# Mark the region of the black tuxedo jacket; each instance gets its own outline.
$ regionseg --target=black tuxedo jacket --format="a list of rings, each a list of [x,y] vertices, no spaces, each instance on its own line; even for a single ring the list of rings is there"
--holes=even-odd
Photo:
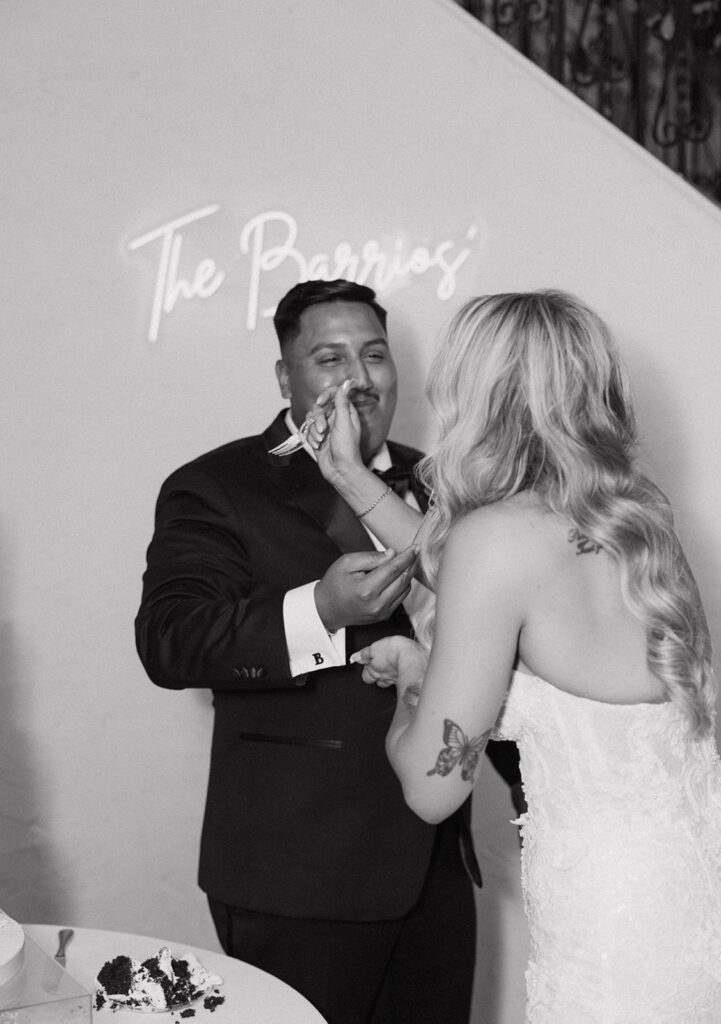
[[[380,920],[401,917],[415,902],[426,874],[435,832],[406,807],[399,784],[385,757],[384,742],[395,704],[394,692],[362,684],[360,666],[324,668],[295,678],[290,676],[282,610],[285,592],[320,577],[342,553],[373,549],[365,529],[304,451],[281,458],[267,453],[288,435],[282,411],[264,434],[235,441],[200,457],[173,473],[161,487],[136,628],[137,650],[153,683],[166,688],[207,687],[214,691],[215,716],[208,790],[201,844],[199,883],[208,895],[232,905],[265,913],[340,920]],[[384,635],[410,632],[410,623],[401,607],[386,622],[346,629],[347,655]],[[519,780],[517,759],[499,744],[497,766],[510,784]],[[421,453],[389,442],[393,464],[412,467]],[[466,834],[469,809],[465,808],[458,825]]]

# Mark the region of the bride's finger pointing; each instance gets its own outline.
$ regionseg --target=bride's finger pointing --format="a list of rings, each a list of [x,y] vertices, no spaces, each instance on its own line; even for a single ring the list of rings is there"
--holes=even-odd
[[[371,661],[371,655],[369,646],[351,654],[349,661],[351,663],[366,664]]]

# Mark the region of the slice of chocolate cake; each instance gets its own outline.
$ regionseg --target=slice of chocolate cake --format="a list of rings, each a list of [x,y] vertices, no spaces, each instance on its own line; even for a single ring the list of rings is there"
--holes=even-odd
[[[211,989],[222,983],[222,979],[208,972],[191,952],[174,958],[167,947],[162,947],[157,955],[140,962],[122,954],[106,962],[96,976],[100,987],[97,991],[95,1004],[98,1009],[107,1002],[143,1010],[166,1010],[183,1006],[202,996],[208,995]]]

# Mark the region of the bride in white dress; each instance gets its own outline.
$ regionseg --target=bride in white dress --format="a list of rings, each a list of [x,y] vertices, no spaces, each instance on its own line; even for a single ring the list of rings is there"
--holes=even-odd
[[[626,379],[603,322],[579,301],[561,292],[493,295],[472,300],[455,316],[431,372],[429,393],[441,425],[437,451],[421,465],[420,475],[434,497],[418,534],[419,517],[363,466],[357,451],[358,419],[351,386],[327,396],[310,434],[322,471],[387,547],[419,546],[422,577],[437,595],[435,616],[417,642],[393,636],[357,653],[366,683],[397,687],[397,705],[386,748],[409,805],[425,820],[438,823],[463,803],[476,779],[484,746],[491,735],[518,742],[528,811],[522,816],[522,880],[531,938],[526,1024],[718,1024],[721,1020],[721,768],[714,740],[710,640],[698,592],[674,531],[667,501],[634,467],[635,426]]]

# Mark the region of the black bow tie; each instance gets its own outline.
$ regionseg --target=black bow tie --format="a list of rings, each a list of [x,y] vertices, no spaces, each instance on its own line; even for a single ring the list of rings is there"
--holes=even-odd
[[[411,486],[412,472],[410,469],[403,469],[396,466],[392,466],[385,470],[373,470],[400,498],[404,499]]]

